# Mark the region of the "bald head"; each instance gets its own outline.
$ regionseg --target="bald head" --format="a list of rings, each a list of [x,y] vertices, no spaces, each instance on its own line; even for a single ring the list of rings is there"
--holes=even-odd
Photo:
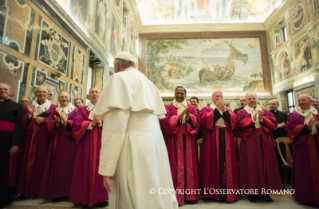
[[[61,107],[65,107],[69,105],[69,94],[67,92],[63,91],[64,92],[60,92],[58,96],[58,102],[60,103]]]
[[[298,105],[302,110],[306,110],[310,109],[310,106],[312,102],[312,97],[310,95],[306,94],[301,94],[298,98]]]
[[[10,91],[10,87],[9,85],[4,83],[0,83],[0,99],[9,99]]]
[[[41,86],[37,87],[35,91],[35,95],[37,99],[38,102],[41,103],[42,103],[46,101],[48,92],[46,88]]]
[[[250,92],[246,94],[246,98],[247,104],[249,107],[254,108],[257,106],[257,100],[258,102],[257,94],[253,92]]]

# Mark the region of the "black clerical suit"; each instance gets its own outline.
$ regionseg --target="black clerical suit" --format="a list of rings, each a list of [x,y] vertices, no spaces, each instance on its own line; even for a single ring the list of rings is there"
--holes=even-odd
[[[278,123],[279,124],[283,122],[286,124],[287,124],[287,113],[277,110],[278,111],[271,110],[271,111],[275,117]],[[288,137],[285,130],[286,126],[284,127],[275,129],[272,134],[274,139],[275,140],[280,137]],[[283,167],[282,165],[283,163],[279,153],[277,147],[275,147],[275,151],[277,159],[279,170],[281,174],[281,178],[283,182]],[[286,158],[286,152],[285,145],[284,143],[280,143],[280,149],[283,157]],[[288,180],[291,179],[291,175],[289,172],[288,176]],[[292,147],[290,143],[290,151],[292,155]]]
[[[0,208],[2,208],[7,201],[8,191],[9,171],[10,149],[13,146],[19,146],[23,135],[23,126],[22,121],[23,113],[23,109],[21,105],[8,99],[0,101]]]

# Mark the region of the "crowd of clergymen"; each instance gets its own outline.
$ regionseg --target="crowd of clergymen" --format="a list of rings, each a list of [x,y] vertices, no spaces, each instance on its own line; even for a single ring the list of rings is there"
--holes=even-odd
[[[179,206],[187,202],[191,204],[196,203],[200,196],[217,200],[231,202],[238,200],[241,194],[237,192],[229,192],[229,188],[234,191],[242,189],[247,190],[250,202],[256,202],[259,198],[272,203],[269,193],[262,193],[262,191],[282,189],[282,162],[277,150],[275,140],[280,137],[289,137],[290,141],[293,146],[293,164],[292,181],[295,199],[305,203],[319,205],[319,185],[318,180],[319,168],[318,135],[319,131],[318,112],[318,100],[304,94],[299,96],[298,101],[299,107],[292,113],[288,114],[278,110],[279,103],[275,99],[270,101],[270,111],[259,106],[256,93],[249,93],[240,99],[241,107],[232,111],[225,106],[222,91],[213,92],[211,105],[198,110],[198,97],[192,97],[189,104],[186,99],[186,89],[178,86],[175,90],[175,97],[172,103],[165,106],[167,111],[166,117],[160,121],[169,157],[173,182]],[[101,142],[101,132],[103,120],[91,114],[100,96],[100,90],[92,87],[89,92],[90,103],[84,105],[82,99],[78,98],[71,105],[68,93],[62,91],[58,96],[58,105],[52,104],[47,91],[44,87],[38,87],[35,92],[36,99],[30,102],[26,97],[20,98],[20,103],[23,107],[23,137],[11,147],[11,154],[8,181],[8,200],[13,201],[14,195],[18,194],[22,197],[34,197],[53,200],[62,197],[70,197],[68,201],[90,206],[96,205],[102,207],[107,206],[108,194],[103,185],[103,177],[97,172]],[[200,158],[198,151],[197,139],[201,141]],[[241,139],[240,148],[238,152],[238,138]]]

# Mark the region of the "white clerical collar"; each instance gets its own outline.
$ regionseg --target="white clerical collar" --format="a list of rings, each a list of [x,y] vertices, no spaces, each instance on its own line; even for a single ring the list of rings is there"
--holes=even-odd
[[[89,102],[86,108],[88,112],[91,112],[95,106],[95,104],[94,104],[90,102]]]
[[[255,108],[251,107],[250,108],[247,104],[244,108],[245,109],[247,113],[252,114],[258,110],[262,110],[262,109],[257,103],[257,106]]]
[[[296,108],[296,112],[304,117],[306,117],[311,113],[314,115],[318,115],[318,111],[312,106],[309,106],[311,107],[307,110],[303,110],[299,107]]]
[[[58,111],[56,112],[62,113],[63,112],[67,115],[71,113],[75,108],[70,102],[68,105],[68,106],[63,107],[59,106],[58,106],[56,110]]]
[[[180,109],[183,105],[183,107],[187,107],[187,103],[185,99],[184,98],[183,102],[178,102],[174,99],[172,103],[177,109]]]
[[[39,108],[43,111],[41,112],[45,112],[48,111],[49,107],[50,109],[51,103],[50,101],[46,99],[46,101],[44,103],[40,104],[36,101],[38,100],[35,100],[32,102],[38,110]]]
[[[0,99],[0,102],[4,102],[4,100],[2,99]]]

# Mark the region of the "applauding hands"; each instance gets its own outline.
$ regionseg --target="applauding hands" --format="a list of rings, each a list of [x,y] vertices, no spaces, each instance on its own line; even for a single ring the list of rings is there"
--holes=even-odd
[[[184,116],[185,115],[187,119],[190,115],[189,111],[189,107],[186,107],[180,115],[179,118],[181,121]]]

